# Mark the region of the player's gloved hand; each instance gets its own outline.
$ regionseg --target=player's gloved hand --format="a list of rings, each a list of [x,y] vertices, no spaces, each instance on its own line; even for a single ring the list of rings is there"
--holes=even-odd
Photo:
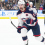
[[[17,32],[20,33],[21,33],[21,26],[18,26],[17,30],[18,28]]]

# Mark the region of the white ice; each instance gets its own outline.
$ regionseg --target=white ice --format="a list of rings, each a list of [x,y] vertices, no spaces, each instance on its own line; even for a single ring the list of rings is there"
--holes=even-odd
[[[8,19],[0,19],[0,45],[24,45],[23,40],[22,42],[21,34],[18,34],[16,28],[14,27],[13,26],[10,22],[10,20]],[[35,39],[35,37],[33,35],[32,31],[30,30],[27,34],[29,41],[29,45],[44,45],[44,43],[42,43]],[[41,35],[45,37],[44,32],[45,31],[44,26],[44,19],[39,19],[38,22],[40,26]],[[13,23],[17,26],[18,26],[18,20],[16,19],[12,19]]]

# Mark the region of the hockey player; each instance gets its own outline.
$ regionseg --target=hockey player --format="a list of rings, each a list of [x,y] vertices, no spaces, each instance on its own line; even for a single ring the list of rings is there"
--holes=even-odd
[[[37,14],[37,10],[35,6],[34,6],[32,2],[29,2],[30,8],[29,6],[29,10],[32,10],[34,14]]]
[[[40,28],[38,24],[37,17],[38,16],[34,14],[33,11],[31,11],[25,7],[25,2],[23,1],[18,1],[19,12],[18,10],[17,15],[19,22],[18,20],[19,24],[18,22],[18,28],[17,32],[20,33],[21,33],[23,41],[24,41],[24,45],[28,45],[28,40],[27,33],[31,28],[33,33],[33,34],[37,40],[41,41],[39,42],[44,42],[45,41],[43,37],[42,37],[40,32]]]

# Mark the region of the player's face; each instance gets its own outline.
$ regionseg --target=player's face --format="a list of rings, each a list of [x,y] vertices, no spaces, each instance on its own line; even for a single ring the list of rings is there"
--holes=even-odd
[[[23,4],[19,4],[18,6],[20,10],[23,10],[24,6]]]

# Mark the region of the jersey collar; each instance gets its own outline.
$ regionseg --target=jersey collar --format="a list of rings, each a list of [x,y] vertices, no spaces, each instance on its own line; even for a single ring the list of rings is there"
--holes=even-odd
[[[20,11],[22,12],[25,12],[26,11],[26,7],[24,11]]]

